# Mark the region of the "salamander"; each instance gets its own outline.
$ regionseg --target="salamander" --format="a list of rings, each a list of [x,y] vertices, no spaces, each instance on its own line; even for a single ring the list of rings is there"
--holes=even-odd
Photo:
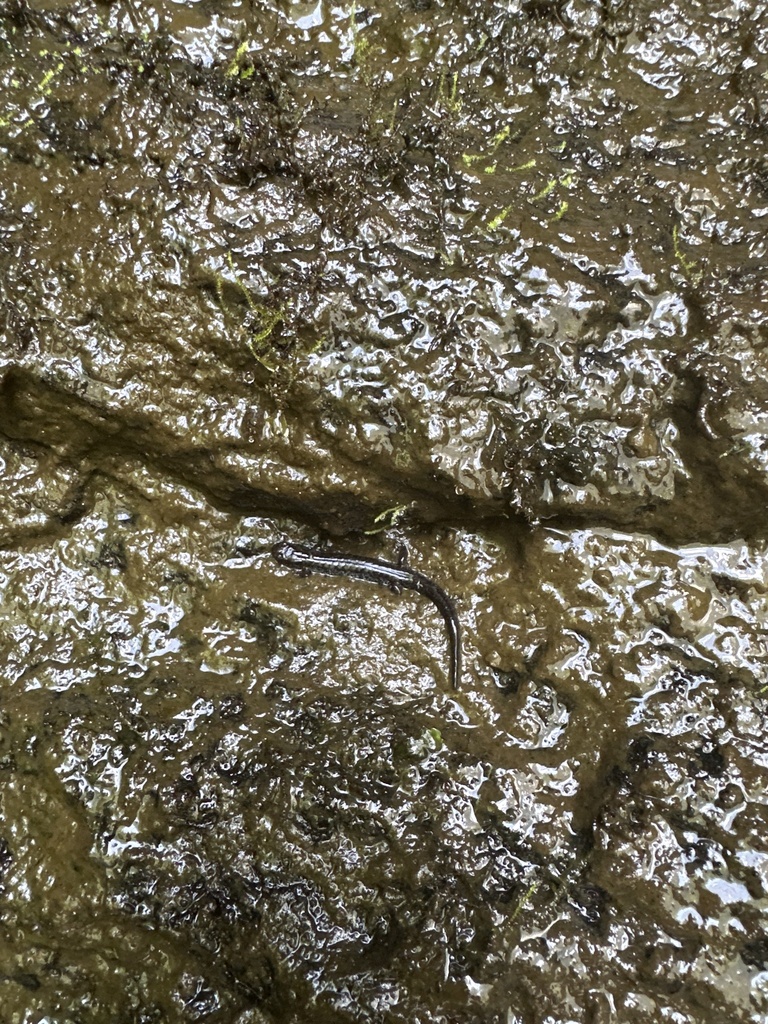
[[[405,589],[415,591],[430,599],[440,612],[447,626],[450,654],[450,681],[453,688],[458,690],[461,673],[462,653],[460,623],[453,603],[445,591],[425,575],[404,565],[399,565],[378,559],[347,555],[330,551],[321,551],[284,541],[272,547],[272,557],[280,564],[306,573],[317,572],[328,575],[342,576],[386,586],[396,592]]]

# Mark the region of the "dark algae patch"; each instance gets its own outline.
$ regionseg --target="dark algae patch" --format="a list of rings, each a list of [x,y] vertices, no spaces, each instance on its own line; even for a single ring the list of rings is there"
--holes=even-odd
[[[0,13],[0,1024],[763,1024],[768,1018],[768,636],[768,289],[768,3],[757,0],[394,0],[383,3],[6,0]],[[270,554],[286,541],[296,550],[338,554],[349,571],[301,577]],[[455,610],[464,656],[459,688],[453,688],[445,635]],[[405,551],[409,570],[400,593],[372,583],[392,583]]]

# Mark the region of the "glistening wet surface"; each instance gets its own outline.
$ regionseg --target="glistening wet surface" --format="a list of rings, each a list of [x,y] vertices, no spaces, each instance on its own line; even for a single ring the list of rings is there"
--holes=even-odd
[[[759,0],[483,0],[395,0],[391,2],[0,2],[0,984],[0,1024],[763,1024],[768,1016],[768,743],[768,445],[766,231],[768,220],[768,4]],[[452,689],[445,621],[427,595],[337,576],[300,574],[271,555],[283,541],[411,566],[450,594],[464,629],[460,688]]]

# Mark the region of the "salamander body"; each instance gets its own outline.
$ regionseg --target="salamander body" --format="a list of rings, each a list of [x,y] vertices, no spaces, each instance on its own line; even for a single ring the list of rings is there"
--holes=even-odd
[[[453,688],[458,689],[461,672],[462,653],[460,623],[453,603],[445,591],[425,575],[411,568],[382,560],[313,549],[286,541],[276,544],[272,549],[272,556],[278,563],[306,573],[317,572],[328,575],[341,576],[386,586],[397,592],[403,589],[413,590],[430,599],[440,612],[447,627],[450,650],[450,680]]]

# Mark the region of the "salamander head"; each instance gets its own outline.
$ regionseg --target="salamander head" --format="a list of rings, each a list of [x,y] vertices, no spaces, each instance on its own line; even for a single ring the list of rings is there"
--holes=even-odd
[[[312,565],[313,559],[313,552],[308,548],[286,541],[282,541],[274,545],[271,552],[274,559],[279,563],[300,570],[306,570]]]
[[[281,564],[290,565],[294,563],[296,555],[296,549],[294,545],[287,541],[283,541],[275,544],[272,548],[271,553],[273,558]]]

